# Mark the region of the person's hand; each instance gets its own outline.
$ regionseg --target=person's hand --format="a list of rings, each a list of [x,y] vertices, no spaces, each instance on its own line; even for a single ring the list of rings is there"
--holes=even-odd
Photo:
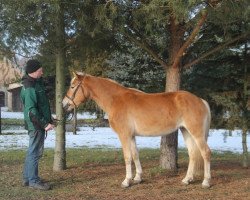
[[[45,128],[45,131],[48,131],[53,129],[54,127],[54,125],[49,123]]]

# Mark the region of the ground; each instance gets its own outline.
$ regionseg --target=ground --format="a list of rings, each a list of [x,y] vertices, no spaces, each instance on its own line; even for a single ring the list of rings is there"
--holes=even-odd
[[[221,200],[225,199],[245,200],[250,199],[250,169],[246,169],[242,168],[239,159],[223,159],[223,156],[219,158],[214,158],[212,164],[212,186],[208,189],[202,189],[201,184],[202,180],[199,177],[194,183],[187,186],[181,184],[181,181],[185,175],[187,168],[187,160],[179,157],[179,168],[177,173],[173,173],[167,172],[158,168],[159,159],[142,159],[143,175],[143,182],[125,189],[120,186],[125,174],[125,167],[122,160],[121,152],[115,152],[111,154],[115,161],[111,161],[107,160],[98,162],[89,160],[86,162],[71,161],[67,170],[59,172],[53,172],[51,168],[52,162],[52,156],[47,156],[41,163],[44,167],[40,170],[42,177],[52,185],[53,189],[49,191],[35,191],[26,187],[22,187],[20,176],[22,169],[21,163],[23,158],[18,160],[14,159],[7,161],[4,157],[0,163],[1,170],[0,195],[0,199],[15,199],[22,200],[32,199],[36,200],[41,199],[76,200],[80,199],[87,200],[157,200],[163,199],[176,200],[188,199],[197,200],[212,200],[216,199]],[[103,158],[108,159],[103,154]],[[69,153],[69,157],[73,154]],[[82,158],[87,157],[83,155]]]
[[[212,187],[209,189],[201,189],[201,180],[197,180],[192,184],[188,186],[181,185],[181,181],[185,174],[186,170],[186,166],[182,166],[177,174],[168,175],[164,174],[152,176],[149,172],[150,169],[158,163],[148,163],[146,167],[144,164],[144,181],[140,184],[131,186],[130,188],[124,189],[120,187],[121,182],[124,175],[124,165],[94,166],[88,166],[73,168],[63,174],[62,178],[53,180],[55,189],[62,186],[65,188],[64,181],[70,179],[73,181],[66,188],[74,190],[74,194],[71,194],[65,198],[65,194],[62,194],[61,199],[87,199],[91,200],[106,199],[115,199],[119,200],[126,199],[136,200],[145,199],[149,200],[172,199],[180,200],[183,199],[216,199],[220,200],[225,199],[229,200],[230,199],[250,199],[250,170],[243,170],[239,165],[232,163],[225,163],[221,165],[213,167],[213,174]]]

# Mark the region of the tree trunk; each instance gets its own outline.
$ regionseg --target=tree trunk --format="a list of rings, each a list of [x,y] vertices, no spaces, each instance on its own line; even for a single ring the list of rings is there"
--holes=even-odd
[[[161,150],[160,159],[160,165],[163,169],[167,169],[172,171],[176,171],[177,169],[177,164],[178,156],[177,152],[178,142],[178,131],[166,136],[163,136],[161,139],[160,152]],[[166,92],[176,91],[179,89],[180,79],[179,69],[170,67],[167,71],[166,78]]]
[[[175,23],[175,19],[173,17],[170,21],[171,39],[171,45],[169,53],[169,66],[166,66],[166,86],[165,88],[166,92],[171,92],[179,90],[180,82],[180,59],[178,62],[174,62],[177,55],[183,43],[184,30],[186,30],[180,25]],[[160,152],[160,165],[163,169],[167,169],[173,171],[177,171],[177,164],[178,156],[177,152],[178,144],[178,131],[175,132],[167,136],[163,136],[161,139]]]
[[[247,44],[245,44],[244,61],[245,59],[244,66],[244,76],[243,81],[244,79],[243,88],[244,103],[243,110],[243,116],[242,123],[243,121],[242,134],[242,143],[243,153],[242,166],[245,168],[249,167],[248,166],[248,153],[247,140],[248,122],[248,111],[247,104],[249,96],[248,94],[249,94],[248,90],[249,84],[248,69],[248,65],[250,60],[248,56],[247,55],[248,47],[247,49]]]
[[[248,155],[247,140],[247,129],[244,128],[242,131],[242,142],[243,152],[242,156],[243,154],[242,165],[245,169],[246,168],[248,167]]]
[[[65,62],[66,60],[65,41],[64,16],[64,10],[62,4],[63,3],[59,3],[57,11],[55,15],[56,21],[56,27],[55,25],[56,33],[56,38],[57,42],[56,51],[56,114],[59,121],[59,122],[56,128],[56,141],[55,146],[54,161],[53,170],[56,171],[60,171],[66,169],[66,161],[65,138],[65,118],[64,111],[62,107],[63,93],[64,95],[65,87]]]

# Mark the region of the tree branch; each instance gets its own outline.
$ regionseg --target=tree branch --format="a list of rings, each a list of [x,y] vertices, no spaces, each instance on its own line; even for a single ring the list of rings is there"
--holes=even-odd
[[[144,40],[139,40],[135,38],[137,37],[133,36],[132,36],[128,33],[124,31],[125,32],[123,32],[126,37],[132,42],[134,43],[142,49],[143,49],[156,60],[159,64],[165,68],[166,68],[167,64],[160,56],[156,53],[155,52],[149,44]]]
[[[183,68],[188,68],[200,62],[209,56],[219,51],[232,44],[241,39],[249,37],[250,33],[248,32],[244,34],[236,37],[231,40],[229,40],[224,43],[205,53],[195,60],[189,63],[184,65]]]
[[[182,46],[179,50],[176,56],[172,65],[172,67],[176,67],[178,66],[183,55],[186,50],[194,40],[199,31],[200,31],[201,27],[204,23],[207,17],[207,11],[201,11],[202,15],[196,26],[193,30],[190,36],[189,37]]]

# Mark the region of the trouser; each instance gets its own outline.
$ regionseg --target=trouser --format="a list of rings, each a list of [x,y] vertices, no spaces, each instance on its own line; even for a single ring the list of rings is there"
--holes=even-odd
[[[27,152],[25,161],[24,166],[23,175],[23,179],[24,181],[29,183],[30,184],[35,183],[40,181],[40,179],[38,175],[38,169],[39,159],[42,157],[44,149],[44,146],[45,132],[41,130],[37,130],[33,131],[30,131],[28,132],[29,136],[29,146]]]

